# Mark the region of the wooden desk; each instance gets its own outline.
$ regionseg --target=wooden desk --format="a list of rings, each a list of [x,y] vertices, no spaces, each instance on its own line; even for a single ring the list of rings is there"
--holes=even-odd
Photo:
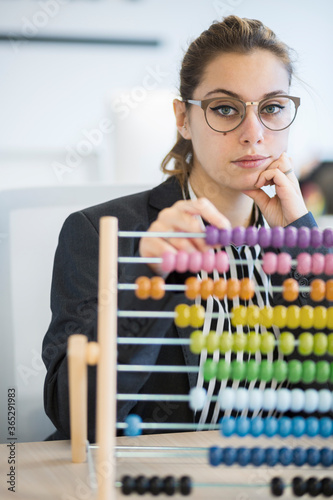
[[[8,447],[4,444],[0,445],[0,500],[93,500],[95,496],[89,485],[89,464],[72,464],[71,459],[70,441],[58,441],[53,442],[22,443],[16,445],[16,493],[9,492],[6,475],[9,471],[8,458]],[[206,498],[212,500],[224,498],[241,500],[264,499],[270,497],[268,488],[259,486],[260,483],[268,483],[272,477],[280,476],[287,482],[296,475],[307,477],[313,476],[322,477],[332,475],[332,469],[324,469],[320,467],[307,467],[297,468],[293,466],[285,467],[250,467],[242,468],[238,466],[227,467],[223,466],[215,467],[208,466],[206,455],[198,456],[193,452],[187,456],[155,458],[117,458],[117,481],[124,474],[136,475],[143,474],[149,477],[156,475],[164,476],[171,475],[177,476],[190,475],[195,482],[235,483],[243,482],[243,487],[196,488],[189,498],[197,500]],[[259,446],[263,447],[274,446],[306,447],[313,446],[332,446],[331,440],[303,438],[299,439],[235,438],[223,439],[217,431],[208,432],[186,433],[143,436],[136,438],[117,438],[117,444],[121,446],[175,446],[208,447],[213,445],[224,446]],[[116,499],[168,498],[165,494],[154,498],[149,494],[142,496],[137,495],[123,496],[119,491]],[[281,498],[294,498],[289,487]],[[172,497],[178,500],[185,497],[178,495]],[[96,451],[92,449],[93,457]],[[188,452],[180,451],[183,455]]]

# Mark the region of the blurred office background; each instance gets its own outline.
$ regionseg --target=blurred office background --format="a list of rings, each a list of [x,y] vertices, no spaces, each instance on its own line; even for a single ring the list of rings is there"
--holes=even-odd
[[[12,385],[17,388],[19,404],[18,419],[18,436],[20,441],[43,440],[52,429],[42,410],[42,388],[45,371],[40,358],[41,342],[50,318],[49,293],[53,257],[61,224],[69,212],[126,193],[144,189],[161,181],[160,162],[172,146],[176,136],[171,101],[177,94],[179,68],[184,53],[189,43],[214,21],[230,14],[259,19],[272,28],[278,36],[297,51],[296,77],[291,94],[301,96],[302,103],[297,119],[291,130],[289,153],[293,158],[300,179],[304,178],[304,190],[310,209],[314,210],[323,225],[331,225],[332,162],[333,158],[332,119],[333,114],[331,53],[333,48],[333,3],[329,0],[282,0],[274,2],[258,0],[0,0],[0,250],[1,330],[0,441],[7,439],[4,418],[6,389]],[[325,170],[326,176],[316,174]]]

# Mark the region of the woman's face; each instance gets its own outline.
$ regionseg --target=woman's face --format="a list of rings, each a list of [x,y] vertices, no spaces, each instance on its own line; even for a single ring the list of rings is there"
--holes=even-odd
[[[214,131],[207,125],[203,111],[199,106],[191,105],[185,119],[187,129],[181,131],[185,137],[192,140],[194,154],[193,159],[193,169],[191,175],[197,188],[198,182],[202,189],[201,196],[210,196],[203,190],[225,187],[240,191],[254,188],[259,175],[263,171],[287,149],[289,129],[281,131],[272,131],[266,128],[258,119],[257,106],[248,106],[245,118],[239,127],[225,135]],[[248,54],[231,53],[218,56],[207,66],[201,82],[191,97],[196,100],[201,100],[217,97],[227,97],[229,92],[245,102],[262,100],[268,93],[288,94],[289,88],[289,80],[287,71],[282,62],[274,55],[268,51],[262,50],[256,50]],[[251,161],[241,160],[245,157],[252,157]],[[255,156],[263,158],[255,160]]]

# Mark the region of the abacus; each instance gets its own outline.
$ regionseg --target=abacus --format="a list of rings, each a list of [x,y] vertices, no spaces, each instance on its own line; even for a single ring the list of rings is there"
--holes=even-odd
[[[173,237],[206,238],[206,243],[212,246],[244,245],[267,247],[331,248],[333,244],[333,230],[313,228],[237,228],[230,230],[208,226],[205,233],[157,233],[118,231],[118,220],[112,217],[103,217],[100,222],[98,341],[88,343],[84,335],[72,335],[69,339],[68,355],[69,366],[72,461],[79,463],[87,459],[91,462],[90,447],[87,443],[87,364],[97,365],[97,461],[95,474],[98,479],[98,500],[111,500],[120,492],[125,496],[135,494],[195,496],[202,499],[202,488],[220,492],[216,498],[228,491],[228,498],[237,498],[231,491],[248,491],[244,498],[253,498],[250,493],[252,485],[239,479],[240,466],[256,471],[264,467],[268,476],[257,485],[264,496],[302,495],[333,497],[333,449],[328,441],[333,435],[333,420],[328,414],[333,411],[333,391],[326,388],[261,388],[260,384],[273,381],[277,383],[333,384],[333,361],[322,360],[323,355],[333,356],[333,333],[327,334],[319,330],[333,330],[333,307],[284,305],[260,307],[252,304],[234,307],[227,315],[234,327],[247,325],[254,330],[246,334],[241,331],[203,334],[201,330],[207,313],[201,304],[178,304],[174,311],[117,311],[117,290],[126,290],[144,301],[149,297],[157,301],[170,291],[183,292],[187,299],[208,298],[211,294],[219,299],[239,297],[248,302],[253,296],[255,287],[250,279],[198,279],[192,275],[183,285],[168,284],[160,277],[139,276],[133,284],[118,284],[117,263],[160,263],[165,272],[175,271],[179,273],[204,271],[225,273],[231,263],[225,251],[166,254],[160,258],[118,257],[118,237]],[[122,422],[116,422],[116,400],[155,400],[159,395],[145,394],[116,394],[117,372],[155,371],[200,373],[200,366],[117,365],[117,345],[148,343],[158,345],[187,345],[195,355],[205,350],[211,356],[217,351],[222,355],[218,362],[208,356],[202,367],[202,377],[207,383],[214,379],[222,383],[229,380],[250,382],[250,388],[226,386],[209,400],[218,404],[224,415],[218,424],[200,424],[144,423],[138,415],[131,414]],[[174,319],[179,328],[193,327],[190,338],[173,339],[163,338],[117,337],[117,317],[157,317]],[[310,255],[304,251],[293,261],[288,253],[265,252],[260,263],[266,274],[287,274],[294,265],[300,274],[333,275],[333,255],[317,253]],[[203,441],[222,439],[223,446],[181,447],[167,446],[159,448],[134,445],[132,439],[146,429],[175,430],[216,430],[212,433],[200,433]],[[221,464],[228,476],[236,469],[237,481],[195,480],[187,474],[177,478],[168,473],[164,478],[156,475],[149,459],[165,458],[182,462],[183,458],[196,460],[204,458],[199,470],[216,471]],[[292,277],[272,289],[281,293],[285,301],[294,302],[302,291],[309,294],[313,302],[333,301],[333,280],[313,279],[309,286],[302,286]],[[121,478],[116,479],[116,456],[126,458],[143,458],[152,471],[152,476],[123,474]],[[186,401],[194,412],[202,410],[207,400],[205,388],[193,387],[188,395],[162,395],[163,401]],[[281,438],[293,442],[299,438],[310,441],[310,446],[281,446]],[[123,429],[127,446],[116,446],[115,429]],[[274,361],[264,357],[259,363],[254,356],[259,352],[265,356],[270,354],[278,348],[279,358]],[[247,361],[226,357],[231,353],[247,353]],[[276,466],[286,469],[286,480],[271,469]],[[277,340],[270,330],[273,326],[284,330]],[[305,331],[296,339],[291,330],[298,328],[316,332]],[[260,335],[254,328],[261,323],[267,331]],[[296,352],[305,360],[283,358]],[[241,446],[227,446],[231,435]],[[293,415],[276,418],[274,411]],[[270,446],[258,447],[258,437]],[[269,414],[265,418],[259,415],[261,409]],[[254,445],[244,446],[244,437]],[[253,412],[251,418],[246,415],[248,410]],[[212,478],[212,472],[207,472],[206,477]],[[315,361],[306,357],[315,355]],[[259,388],[253,385],[258,380]]]

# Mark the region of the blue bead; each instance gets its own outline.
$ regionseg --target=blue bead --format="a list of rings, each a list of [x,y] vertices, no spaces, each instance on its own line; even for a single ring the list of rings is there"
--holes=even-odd
[[[277,448],[272,447],[270,447],[266,449],[266,462],[268,466],[275,466],[278,462],[279,457]]]
[[[210,464],[211,465],[216,467],[216,466],[220,465],[223,461],[223,450],[221,447],[217,446],[213,446],[209,448],[208,453],[208,460]]]
[[[305,432],[305,419],[302,417],[294,417],[292,420],[292,435],[296,437],[301,437]]]
[[[296,466],[302,466],[306,463],[307,459],[307,454],[305,449],[301,447],[295,447],[293,451],[293,461]]]
[[[319,433],[321,437],[330,437],[333,433],[333,421],[328,417],[324,417],[319,419]]]
[[[292,422],[290,418],[286,417],[282,417],[278,422],[278,432],[281,437],[287,437],[291,434]]]
[[[312,466],[315,466],[319,464],[320,460],[320,452],[317,448],[311,447],[306,450],[307,458],[307,463]]]
[[[141,417],[135,414],[130,414],[125,418],[125,423],[127,423],[127,427],[124,430],[124,435],[132,437],[137,436],[142,434],[142,432],[141,425],[142,421]]]
[[[271,437],[275,435],[277,432],[278,426],[277,419],[274,417],[269,417],[265,419],[264,424],[264,432],[267,437]]]
[[[250,422],[248,418],[243,417],[239,417],[236,421],[236,432],[238,436],[243,437],[249,434],[250,424]]]
[[[257,447],[255,447],[251,449],[251,463],[256,466],[261,466],[265,461],[265,451],[263,448]]]
[[[279,449],[279,461],[282,465],[286,466],[290,465],[293,461],[293,451],[289,448],[287,447],[283,447]]]
[[[228,447],[224,448],[223,458],[223,462],[227,465],[229,466],[234,464],[236,460],[237,456],[237,453],[235,448],[231,447]]]
[[[220,420],[221,427],[220,425],[220,431],[222,435],[226,437],[230,437],[235,432],[236,422],[234,417],[225,417]]]
[[[306,419],[306,434],[310,437],[314,437],[318,435],[319,431],[319,422],[317,418],[315,417],[310,417]]]
[[[241,466],[246,466],[250,463],[251,457],[251,453],[249,448],[244,447],[240,447],[237,451],[237,463]]]
[[[255,417],[250,420],[250,433],[253,437],[257,437],[261,435],[263,433],[264,427],[264,423],[262,418],[258,417]]]
[[[330,467],[333,463],[333,450],[330,448],[325,447],[320,450],[320,463],[325,467]]]

